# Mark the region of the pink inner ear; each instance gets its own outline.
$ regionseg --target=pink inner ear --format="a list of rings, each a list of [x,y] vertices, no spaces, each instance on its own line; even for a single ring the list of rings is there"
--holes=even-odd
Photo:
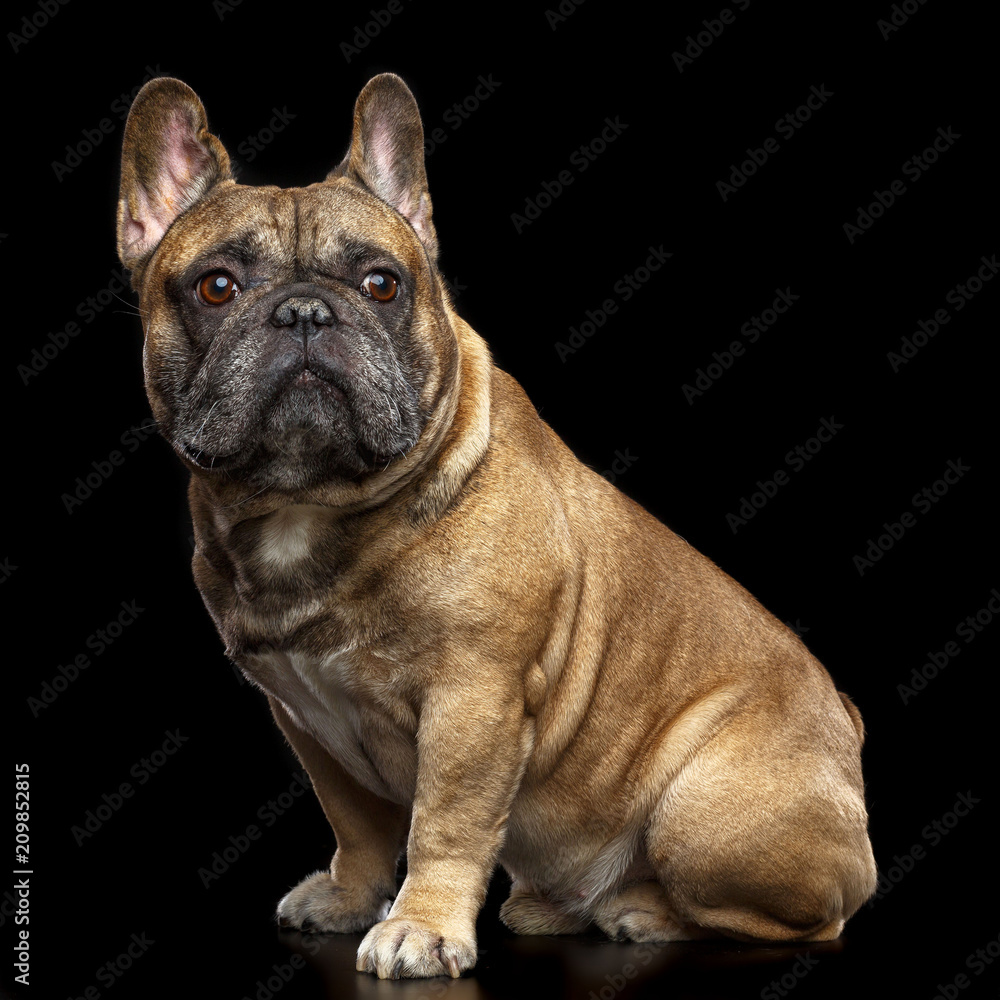
[[[396,164],[396,147],[391,131],[384,122],[377,119],[366,136],[365,150],[371,180],[379,196],[391,204],[402,214],[406,215],[408,206],[402,204],[406,195],[405,187],[397,175]]]
[[[403,213],[410,221],[422,242],[427,246],[433,240],[433,234],[429,225],[430,211],[430,203],[429,196],[425,193],[421,195],[419,205],[407,213]]]
[[[366,140],[367,151],[374,162],[374,166],[380,171],[391,172],[394,156],[394,144],[391,132],[384,121],[377,119],[370,127]]]
[[[132,252],[141,253],[144,249],[158,244],[165,230],[154,220],[149,200],[143,188],[136,186],[131,195],[132,203],[127,204],[122,234],[123,245]]]
[[[167,121],[162,134],[156,173],[148,191],[141,185],[136,187],[125,224],[126,245],[133,246],[140,251],[156,246],[175,219],[198,198],[207,185],[211,162],[211,156],[194,132],[189,118],[181,109],[175,109]]]
[[[189,118],[183,111],[175,110],[171,116],[164,132],[160,166],[157,181],[158,204],[154,208],[158,221],[164,222],[164,229],[198,197],[205,182],[205,175],[210,165],[210,156],[193,131]]]
[[[369,185],[380,197],[391,205],[405,218],[409,221],[423,243],[428,246],[434,239],[430,224],[430,200],[426,192],[421,193],[418,201],[414,201],[414,192],[410,185],[410,178],[398,162],[398,149],[391,129],[381,122],[376,122],[367,136],[365,151],[369,173]]]

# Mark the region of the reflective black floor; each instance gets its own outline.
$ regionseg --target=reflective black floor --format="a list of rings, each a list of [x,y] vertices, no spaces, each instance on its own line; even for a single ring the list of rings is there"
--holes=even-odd
[[[241,1000],[285,1000],[292,997],[314,1000],[405,998],[412,1000],[516,1000],[538,996],[570,1000],[619,1000],[652,997],[728,1000],[821,997],[825,998],[893,996],[950,1000],[974,984],[984,997],[997,995],[1000,979],[991,963],[1000,952],[996,929],[989,931],[989,920],[966,913],[932,929],[910,893],[900,892],[895,900],[884,897],[861,911],[838,941],[803,946],[759,945],[720,941],[643,944],[611,942],[596,930],[581,935],[553,937],[519,937],[503,927],[495,916],[506,891],[506,878],[497,876],[479,923],[480,955],[476,967],[459,979],[382,981],[354,970],[355,954],[363,935],[305,936],[291,931],[259,936],[260,948],[253,960],[226,974],[225,995]]]

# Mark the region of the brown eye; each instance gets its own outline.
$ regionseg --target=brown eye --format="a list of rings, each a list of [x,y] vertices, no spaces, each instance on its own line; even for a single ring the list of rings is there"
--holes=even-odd
[[[197,291],[200,298],[204,303],[215,306],[224,304],[235,298],[240,292],[239,287],[231,276],[224,272],[212,272],[199,279],[197,286]]]
[[[360,287],[362,294],[381,302],[389,301],[396,296],[398,288],[398,281],[386,271],[376,270],[367,275],[363,280]]]

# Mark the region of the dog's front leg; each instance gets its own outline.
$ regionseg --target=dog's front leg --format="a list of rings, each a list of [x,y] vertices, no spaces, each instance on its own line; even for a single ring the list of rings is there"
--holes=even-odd
[[[439,686],[427,692],[421,711],[418,733],[418,775],[407,848],[408,873],[387,919],[371,928],[358,950],[357,970],[372,972],[382,978],[456,976],[476,963],[475,920],[485,898],[490,876],[501,845],[509,810],[533,743],[534,723],[525,715],[523,698],[498,691],[496,685],[481,680],[477,686]]]
[[[317,872],[300,882],[277,904],[280,925],[308,932],[354,932],[368,929],[386,914],[395,892],[397,862],[405,838],[407,809],[380,798],[359,785],[317,741],[296,726],[279,701],[270,697],[269,702],[275,719],[308,773],[319,801],[334,831],[337,847],[329,869]]]

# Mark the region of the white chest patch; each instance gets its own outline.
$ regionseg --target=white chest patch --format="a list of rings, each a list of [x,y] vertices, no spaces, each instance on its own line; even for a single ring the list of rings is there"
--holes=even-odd
[[[416,771],[415,742],[388,715],[360,702],[351,692],[350,675],[352,668],[350,651],[341,651],[319,658],[293,651],[270,651],[250,658],[244,668],[254,681],[280,701],[296,725],[316,739],[358,783],[381,797],[400,803],[412,802]]]
[[[291,567],[309,555],[311,540],[320,528],[326,512],[326,508],[316,505],[292,505],[278,509],[268,517],[262,526],[259,551],[261,559],[269,566],[277,568]]]

